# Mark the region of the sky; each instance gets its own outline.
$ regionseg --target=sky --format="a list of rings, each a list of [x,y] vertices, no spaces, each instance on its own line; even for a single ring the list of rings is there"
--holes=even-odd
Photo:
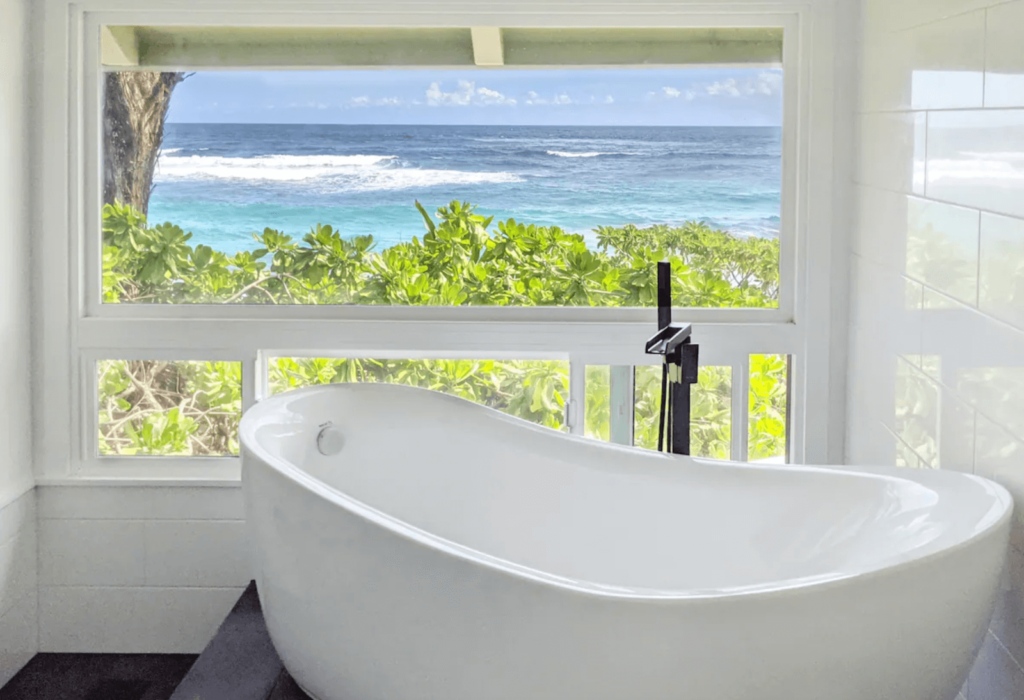
[[[782,70],[758,68],[537,69],[450,69],[424,69],[196,72],[175,88],[167,122],[191,123],[410,124],[481,125],[780,126],[782,114]]]

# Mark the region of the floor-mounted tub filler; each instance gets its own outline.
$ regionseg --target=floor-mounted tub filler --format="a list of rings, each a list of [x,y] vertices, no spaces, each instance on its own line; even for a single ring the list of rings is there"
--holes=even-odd
[[[264,400],[246,413],[241,428],[246,509],[258,588],[271,638],[290,673],[312,698],[327,700],[953,700],[965,679],[990,618],[1005,559],[1012,503],[1004,488],[973,475],[931,470],[864,471],[709,462],[609,445],[541,428],[460,399],[407,387],[369,383],[304,389]]]

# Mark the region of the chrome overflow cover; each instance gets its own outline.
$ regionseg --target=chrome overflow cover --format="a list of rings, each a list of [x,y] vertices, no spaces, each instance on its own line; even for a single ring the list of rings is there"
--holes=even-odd
[[[319,452],[325,456],[333,456],[338,454],[342,449],[344,441],[340,431],[329,421],[320,425],[320,431],[317,437],[317,447]]]

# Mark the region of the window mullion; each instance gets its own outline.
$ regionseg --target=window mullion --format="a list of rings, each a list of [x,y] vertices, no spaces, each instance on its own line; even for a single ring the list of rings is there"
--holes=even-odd
[[[567,404],[566,422],[572,435],[585,435],[585,409],[586,363],[571,355],[570,360],[569,387],[569,400]]]
[[[746,461],[748,456],[749,414],[749,357],[744,355],[745,360],[732,365],[732,398],[731,443],[730,458],[735,461]]]
[[[261,363],[261,352],[251,352],[243,359],[241,369],[241,385],[242,407],[243,412],[249,409],[264,395],[261,391],[261,385],[265,385],[266,368],[264,363]]]
[[[609,390],[610,442],[630,446],[634,445],[634,406],[635,402],[634,383],[634,367],[630,365],[614,365],[609,368]]]

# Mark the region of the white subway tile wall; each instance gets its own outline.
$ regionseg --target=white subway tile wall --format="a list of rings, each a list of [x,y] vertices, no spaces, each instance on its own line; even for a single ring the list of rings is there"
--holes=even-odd
[[[241,488],[153,487],[102,487],[84,486],[37,486],[39,534],[39,648],[40,652],[200,653],[252,577],[249,567]]]
[[[861,83],[859,91],[859,157],[854,186],[856,220],[851,240],[851,329],[849,340],[847,460],[853,464],[896,463],[912,467],[954,469],[991,477],[1008,487],[1018,501],[1018,518],[1024,513],[1024,108],[1024,69],[1019,35],[1024,22],[1024,0],[863,0]],[[1024,700],[1024,520],[1018,519],[1013,535],[1007,584],[976,664],[961,694],[965,700]]]
[[[6,218],[1,238],[4,252],[0,259],[0,397],[0,521],[0,686],[4,685],[37,652],[36,524],[32,445],[34,435],[32,413],[33,400],[29,369],[33,366],[31,293],[34,281],[30,276],[32,231],[30,211],[30,123],[31,71],[30,20],[33,4],[30,0],[10,0],[0,3],[0,178],[0,209]]]
[[[0,688],[38,651],[37,630],[37,566],[36,507],[35,492],[30,490],[0,510]]]

